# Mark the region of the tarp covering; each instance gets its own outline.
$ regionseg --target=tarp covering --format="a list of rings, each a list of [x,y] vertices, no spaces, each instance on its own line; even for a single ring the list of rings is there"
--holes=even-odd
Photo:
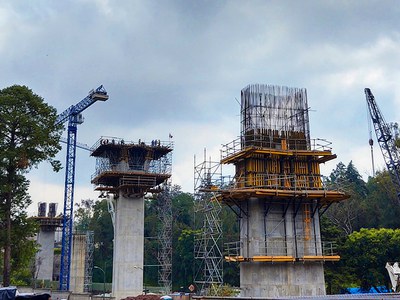
[[[47,293],[42,293],[44,294],[25,295],[20,295],[16,296],[15,300],[49,300],[50,297],[51,299],[51,295]]]
[[[4,288],[0,288],[0,300],[13,300],[15,299],[16,291],[17,289],[14,287],[6,287]]]

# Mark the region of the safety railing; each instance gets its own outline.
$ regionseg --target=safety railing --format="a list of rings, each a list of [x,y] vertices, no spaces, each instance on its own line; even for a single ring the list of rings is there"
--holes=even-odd
[[[96,171],[92,176],[92,180],[105,172],[134,173],[140,172],[152,174],[168,175],[171,174],[172,168],[172,157],[173,141],[168,141],[152,140],[150,144],[140,140],[136,142],[130,141],[115,137],[102,136],[92,147],[92,153],[96,153]],[[117,162],[121,160],[120,153],[114,149],[135,148],[136,147],[140,147],[146,150],[145,154],[139,150],[139,153],[144,157],[135,158],[134,156],[136,152],[133,150],[133,158],[128,156],[129,162]],[[100,146],[103,150],[99,152],[95,152]],[[141,162],[139,163],[131,163],[133,162]]]
[[[119,180],[119,186],[139,186],[154,187],[156,184],[156,179],[153,177],[149,177],[137,175],[138,176],[128,176],[124,177]]]
[[[268,256],[290,256],[298,259],[302,259],[305,257],[321,257],[321,259],[328,257],[334,257],[338,255],[337,249],[337,245],[335,242],[327,241],[323,241],[318,237],[313,236],[309,237],[298,235],[297,236],[287,237],[267,237],[263,240],[256,241],[252,240],[249,248],[246,247],[246,240],[224,243],[224,254],[229,257],[236,258],[240,257],[249,259],[253,257]]]
[[[114,145],[142,146],[155,147],[165,147],[171,149],[173,149],[173,141],[169,141],[153,140],[149,143],[150,142],[143,141],[140,139],[137,141],[132,141],[126,140],[122,138],[107,136],[102,136],[91,148],[92,152],[93,151],[98,148],[102,145],[109,145],[107,144]]]
[[[336,243],[331,241],[322,241],[322,249],[323,255],[327,256],[331,256],[338,255],[338,247]]]
[[[167,175],[171,174],[171,169],[170,165],[161,165],[160,163],[156,163],[152,162],[148,164],[125,164],[127,163],[110,164],[108,159],[103,159],[102,163],[97,165],[95,173],[91,177],[92,180],[97,177],[101,174],[108,172],[112,172],[128,174],[135,174],[139,173],[148,174],[154,174]]]
[[[229,177],[224,178],[224,183],[220,185],[220,190],[250,189],[266,189],[278,191],[286,190],[295,191],[313,190],[330,191],[342,191],[341,186],[339,185],[328,184],[327,177],[320,175],[285,175],[277,174],[257,173],[255,174],[247,174],[247,176],[237,176],[233,178]]]
[[[237,153],[249,147],[262,148],[272,149],[286,151],[306,150],[317,151],[332,151],[331,142],[324,139],[318,139],[320,138],[310,140],[310,145],[307,145],[306,140],[302,139],[283,139],[285,138],[277,139],[265,139],[258,136],[247,136],[245,137],[240,137],[226,144],[222,145],[221,154],[221,158],[224,159]]]

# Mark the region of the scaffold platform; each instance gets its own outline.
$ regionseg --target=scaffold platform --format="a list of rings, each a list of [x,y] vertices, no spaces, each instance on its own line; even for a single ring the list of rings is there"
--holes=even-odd
[[[166,142],[158,140],[153,140],[149,143],[139,140],[137,142],[129,141],[115,137],[102,137],[91,147],[92,151],[91,156],[96,157],[96,170],[91,179],[92,184],[96,186],[95,190],[104,192],[117,194],[120,190],[127,194],[142,194],[146,192],[157,192],[156,187],[164,182],[171,176],[171,153],[173,149],[173,142],[170,141]]]

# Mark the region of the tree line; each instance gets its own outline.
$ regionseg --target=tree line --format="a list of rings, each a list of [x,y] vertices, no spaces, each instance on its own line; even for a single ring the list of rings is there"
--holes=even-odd
[[[29,284],[32,278],[32,263],[38,247],[33,238],[38,229],[37,224],[27,216],[26,209],[32,203],[28,193],[29,182],[25,177],[32,167],[37,167],[40,162],[49,161],[57,172],[60,168],[60,162],[53,158],[60,149],[59,141],[63,127],[54,125],[57,111],[27,87],[18,85],[0,90],[0,254],[2,261],[0,268],[3,286]],[[328,177],[326,184],[333,187],[339,186],[351,195],[350,199],[331,206],[321,218],[323,240],[336,242],[337,250],[342,259],[336,263],[326,263],[325,274],[328,293],[339,293],[350,287],[358,286],[367,289],[384,285],[389,286],[389,279],[385,269],[386,261],[400,261],[400,208],[395,190],[388,173],[384,171],[379,172],[365,182],[351,161],[347,166],[340,162]],[[174,289],[187,286],[194,281],[195,264],[194,253],[194,237],[197,231],[193,224],[194,208],[194,200],[192,194],[181,191],[180,186],[173,186],[172,205],[174,219],[172,233],[172,280]],[[104,269],[106,273],[106,280],[111,283],[112,269],[112,251],[113,227],[106,200],[88,200],[79,202],[75,209],[75,228],[79,230],[94,230],[94,264]],[[159,245],[157,238],[159,227],[157,197],[146,199],[145,206],[145,285],[153,286],[158,284],[157,256]],[[238,225],[235,214],[225,206],[222,211],[223,243],[238,240]],[[238,265],[233,263],[224,263],[224,281],[231,286],[239,286],[239,276]],[[102,282],[102,275],[94,272],[93,281]]]
[[[341,259],[338,263],[325,265],[325,274],[328,292],[333,293],[343,292],[346,288],[357,287],[366,290],[374,289],[379,290],[379,286],[391,287],[389,277],[385,266],[386,262],[395,262],[400,260],[400,209],[396,191],[389,174],[386,170],[378,171],[374,177],[369,177],[366,183],[351,161],[347,166],[340,162],[328,177],[328,184],[339,186],[351,195],[350,199],[332,205],[323,216],[321,228],[323,239],[329,239],[336,242]]]

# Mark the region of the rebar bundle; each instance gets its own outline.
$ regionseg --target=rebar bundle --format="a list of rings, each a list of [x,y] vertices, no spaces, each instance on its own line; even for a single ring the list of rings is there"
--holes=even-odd
[[[306,89],[302,88],[292,88],[283,86],[254,84],[248,86],[241,91],[241,136],[245,146],[256,144],[261,141],[271,141],[274,139],[303,140],[307,150],[310,146],[309,121]]]

